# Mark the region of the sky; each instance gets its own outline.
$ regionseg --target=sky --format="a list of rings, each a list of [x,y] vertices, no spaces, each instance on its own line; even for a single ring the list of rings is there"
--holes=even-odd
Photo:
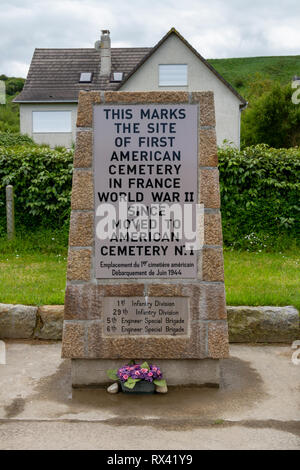
[[[281,55],[300,55],[300,4],[299,0],[174,0],[0,0],[0,75],[17,76],[26,77],[34,48],[62,48],[93,47],[96,40],[100,39],[101,29],[110,29],[111,35],[112,47],[150,47],[156,44],[170,28],[175,27],[206,59],[215,58],[246,57]]]

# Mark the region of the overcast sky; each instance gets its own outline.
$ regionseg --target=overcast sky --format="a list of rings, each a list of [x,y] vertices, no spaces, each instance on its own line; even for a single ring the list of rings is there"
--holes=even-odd
[[[12,76],[26,76],[33,52],[35,47],[46,48],[67,47],[93,47],[94,43],[100,36],[100,29],[111,29],[112,47],[137,46],[154,46],[173,25],[205,58],[219,58],[280,55],[300,55],[300,0],[294,0],[176,0],[0,0],[0,72]]]

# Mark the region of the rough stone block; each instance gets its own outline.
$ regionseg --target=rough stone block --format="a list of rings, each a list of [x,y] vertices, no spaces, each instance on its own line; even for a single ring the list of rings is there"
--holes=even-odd
[[[211,213],[205,212],[204,217],[204,245],[222,245],[223,240],[222,233],[221,216],[220,212],[215,213]]]
[[[87,249],[81,249],[75,250],[69,249],[67,271],[67,280],[72,281],[86,281],[90,280],[91,276],[91,250]]]
[[[190,314],[190,321],[201,320],[201,313],[199,309],[200,301],[200,300],[202,296],[202,289],[200,285],[198,284],[182,284],[177,287],[180,287],[180,296],[187,297],[189,298]]]
[[[73,175],[72,191],[71,202],[71,208],[74,210],[93,210],[94,206],[94,190],[92,172],[88,170],[74,170]]]
[[[219,284],[208,283],[201,285],[200,310],[199,308],[199,320],[226,320],[227,316],[225,294],[225,288],[223,283]]]
[[[103,306],[103,294],[104,290],[101,286],[93,284],[85,284],[71,285],[69,284],[66,289],[65,304],[65,319],[68,320],[72,319],[83,320],[101,319]]]
[[[37,307],[27,306],[22,305],[4,304],[0,304],[0,338],[10,338],[21,339],[32,338],[36,324],[37,318]]]
[[[214,359],[228,358],[229,354],[228,333],[228,329],[227,322],[224,321],[214,322],[213,321],[208,323],[208,357]]]
[[[121,296],[124,297],[139,296],[143,296],[144,294],[144,285],[140,283],[130,284],[124,283],[122,284],[116,284],[102,285],[103,290],[104,292],[104,296],[109,297]]]
[[[77,116],[77,127],[92,127],[93,121],[93,105],[97,103],[98,105],[101,101],[100,92],[96,91],[90,91],[88,92],[84,91],[80,91],[79,96]]]
[[[147,92],[121,92],[123,91],[111,92],[107,91],[104,93],[105,103],[129,103],[133,104],[154,103],[188,103],[189,97],[188,92],[169,91],[165,91],[161,92],[157,91]]]
[[[217,169],[200,169],[199,186],[199,192],[200,198],[199,202],[204,204],[204,208],[211,208],[216,209],[220,208],[220,202],[219,179],[219,173]]]
[[[221,248],[203,248],[202,253],[202,277],[203,281],[224,282],[224,270],[223,253]]]
[[[226,310],[225,293],[224,284],[207,283],[205,284],[183,284],[181,292],[182,296],[187,296],[190,300],[190,305],[191,321],[221,320],[226,320],[227,316]]]
[[[76,146],[74,156],[74,168],[87,168],[92,166],[93,147],[93,135],[92,131],[78,131],[76,138]]]
[[[72,211],[71,214],[70,221],[69,244],[71,246],[93,246],[94,226],[94,217],[93,213],[85,212],[78,212]]]
[[[240,306],[235,307],[228,307],[227,310],[228,315],[229,335],[230,342],[254,343],[259,342],[276,342],[291,343],[295,340],[300,339],[300,335],[299,312],[293,306],[282,307],[264,306],[260,307]]]
[[[65,321],[64,324],[63,331],[62,354],[62,358],[74,358],[72,357],[80,358],[84,358],[85,354],[84,349],[85,327],[83,322],[76,322]]]
[[[209,167],[218,165],[218,158],[217,149],[216,134],[215,129],[207,129],[203,130],[200,130],[199,135],[199,166],[207,166]]]
[[[64,315],[64,305],[49,305],[47,306],[43,306],[38,308],[38,312],[37,314],[38,318],[37,327],[35,331],[34,337],[41,339],[50,340],[60,340],[62,336],[63,323]]]
[[[200,107],[200,126],[216,126],[215,117],[215,113],[214,96],[213,92],[208,91],[206,92],[192,92],[191,97],[191,103],[199,103]]]
[[[154,284],[148,285],[148,293],[149,297],[173,297],[181,296],[182,294],[182,285],[180,284],[166,284],[160,283],[158,284]]]

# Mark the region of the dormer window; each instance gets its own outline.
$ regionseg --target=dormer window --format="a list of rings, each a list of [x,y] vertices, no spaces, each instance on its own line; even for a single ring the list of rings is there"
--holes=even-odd
[[[123,79],[124,73],[122,72],[113,72],[111,76],[111,81],[114,82],[121,82]]]
[[[80,75],[80,77],[79,82],[82,83],[90,83],[92,82],[92,78],[93,74],[90,72],[82,72]]]
[[[159,86],[188,86],[187,75],[187,64],[160,64],[159,67]]]

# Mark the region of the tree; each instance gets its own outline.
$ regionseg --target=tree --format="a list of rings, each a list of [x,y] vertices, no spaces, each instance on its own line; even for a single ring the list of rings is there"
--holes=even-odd
[[[6,82],[6,91],[7,95],[13,95],[22,90],[24,85],[25,80],[21,78],[8,78]]]
[[[292,95],[294,91],[291,87],[291,85],[283,86],[279,84],[274,84],[270,91],[264,92],[261,96],[256,99],[254,98],[250,106],[244,113],[242,124],[242,132],[241,141],[243,147],[257,144],[264,143],[276,148],[284,147],[287,148],[300,145],[300,105],[295,105],[292,101]]]

